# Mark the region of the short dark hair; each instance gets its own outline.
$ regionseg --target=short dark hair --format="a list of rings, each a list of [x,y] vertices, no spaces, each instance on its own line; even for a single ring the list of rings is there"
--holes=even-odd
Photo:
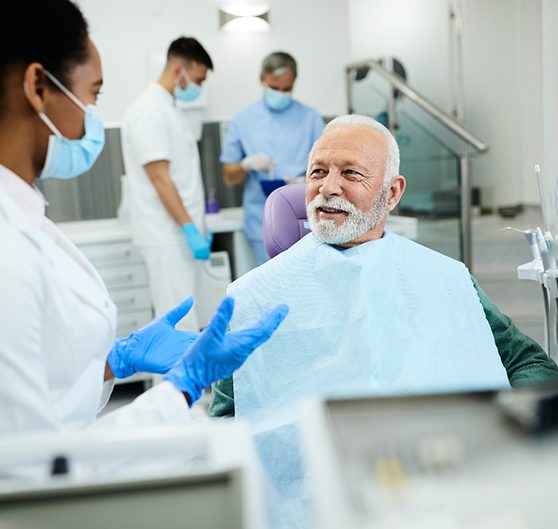
[[[42,0],[32,3],[15,0],[6,3],[2,8],[2,28],[0,32],[0,108],[2,104],[5,79],[11,68],[21,65],[26,66],[34,62],[40,63],[62,83],[67,85],[69,73],[76,65],[84,63],[88,58],[88,25],[80,9],[71,0]]]
[[[172,42],[169,47],[167,54],[167,61],[176,57],[184,59],[187,61],[195,61],[204,65],[209,69],[213,71],[213,64],[210,56],[204,48],[195,38],[182,36]]]

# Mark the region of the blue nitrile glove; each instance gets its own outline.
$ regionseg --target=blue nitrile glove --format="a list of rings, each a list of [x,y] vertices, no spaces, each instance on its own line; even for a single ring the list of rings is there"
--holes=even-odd
[[[162,317],[153,321],[144,327],[131,333],[127,338],[116,340],[108,356],[107,361],[112,371],[117,378],[126,378],[138,372],[142,372],[163,374],[173,367],[177,360],[183,356],[185,351],[198,337],[199,333],[177,330],[174,326],[190,311],[194,300],[190,297]]]
[[[212,234],[207,241],[199,231],[194,223],[183,224],[181,228],[185,235],[189,246],[195,259],[200,260],[208,260],[210,255],[210,250],[212,239]]]
[[[234,300],[230,297],[225,297],[207,328],[200,335],[184,355],[164,377],[189,396],[191,405],[199,398],[204,388],[209,387],[214,381],[230,377],[234,371],[238,369],[255,349],[268,340],[287,315],[289,308],[285,305],[280,305],[269,311],[254,325],[238,331],[226,332],[234,309]]]

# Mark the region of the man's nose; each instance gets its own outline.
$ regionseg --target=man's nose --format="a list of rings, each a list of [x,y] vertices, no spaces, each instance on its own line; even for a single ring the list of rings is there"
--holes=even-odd
[[[342,195],[343,191],[343,183],[344,181],[340,171],[335,169],[331,169],[328,174],[323,181],[323,182],[319,189],[320,194],[325,197]]]

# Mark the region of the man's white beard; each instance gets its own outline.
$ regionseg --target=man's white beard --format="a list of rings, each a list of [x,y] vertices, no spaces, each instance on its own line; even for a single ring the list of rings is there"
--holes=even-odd
[[[386,216],[389,211],[387,200],[389,185],[384,185],[376,197],[369,212],[360,211],[354,204],[343,198],[339,197],[324,198],[320,193],[306,206],[308,221],[312,232],[322,242],[338,245],[352,241],[379,225]],[[333,219],[318,219],[317,208],[326,207],[344,211],[349,215],[339,226]]]

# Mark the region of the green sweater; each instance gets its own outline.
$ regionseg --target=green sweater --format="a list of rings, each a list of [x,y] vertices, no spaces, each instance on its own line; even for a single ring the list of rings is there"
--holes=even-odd
[[[496,345],[511,385],[516,386],[532,384],[558,377],[558,367],[546,354],[537,342],[520,332],[509,317],[501,313],[480,287],[473,276],[472,281],[484,310],[485,315],[493,333]],[[208,415],[214,417],[227,417],[235,415],[233,379],[231,377],[215,383],[212,388],[212,397]]]

